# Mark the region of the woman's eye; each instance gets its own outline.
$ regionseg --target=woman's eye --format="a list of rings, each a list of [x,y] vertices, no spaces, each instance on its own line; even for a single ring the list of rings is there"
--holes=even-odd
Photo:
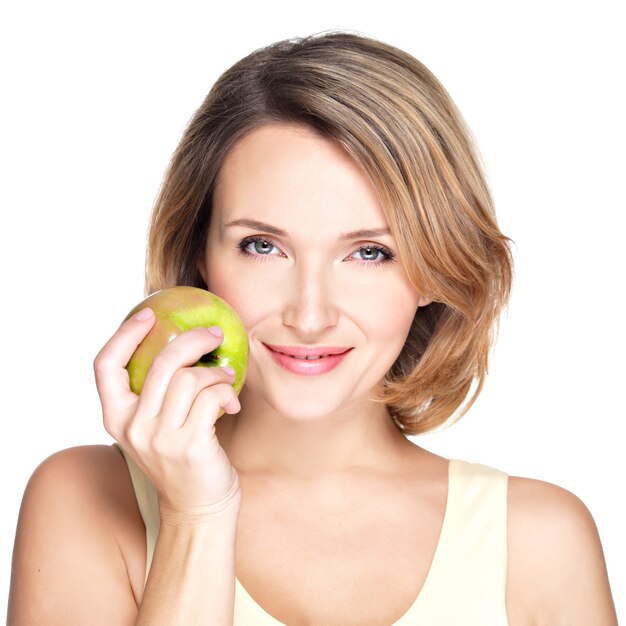
[[[360,248],[356,253],[361,255],[361,260],[374,261],[379,260],[379,255],[382,255],[382,251],[376,248],[367,246],[369,247]]]
[[[269,257],[282,255],[281,250],[269,239],[259,236],[244,238],[237,246],[242,254],[262,260]],[[382,246],[373,244],[361,246],[354,252],[349,257],[364,265],[370,266],[374,266],[394,260],[394,253],[390,250]]]
[[[394,255],[391,251],[378,246],[369,245],[367,246],[363,246],[353,253],[353,257],[360,261],[367,262],[371,264],[376,264],[392,260]]]
[[[278,248],[269,240],[259,237],[252,238],[247,238],[241,241],[238,247],[244,254],[248,254],[254,256],[266,256],[278,254]]]

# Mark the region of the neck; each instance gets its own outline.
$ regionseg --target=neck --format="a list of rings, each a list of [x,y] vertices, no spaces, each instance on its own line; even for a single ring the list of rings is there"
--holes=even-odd
[[[309,482],[359,470],[388,472],[401,453],[415,446],[398,430],[385,405],[371,401],[363,402],[357,406],[347,407],[341,412],[309,420],[299,420],[279,415],[270,407],[248,402],[244,390],[240,397],[242,409],[237,415],[225,415],[216,423],[216,430],[219,441],[237,470],[242,475],[263,475]]]

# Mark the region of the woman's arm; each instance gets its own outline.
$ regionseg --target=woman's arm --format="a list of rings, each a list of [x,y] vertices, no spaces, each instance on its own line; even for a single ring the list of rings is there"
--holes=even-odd
[[[98,463],[80,448],[54,455],[36,470],[26,490],[18,526],[11,593],[10,626],[33,625],[123,624],[231,626],[234,612],[234,542],[241,495],[238,476],[217,439],[214,426],[220,411],[237,412],[240,406],[232,384],[235,372],[219,367],[192,367],[202,355],[211,352],[221,343],[224,334],[218,329],[195,328],[176,337],[155,357],[139,397],[130,390],[126,364],[155,321],[154,313],[147,308],[121,325],[93,361],[105,427],[153,483],[158,494],[161,525],[147,587],[130,570],[124,532],[129,532],[128,513],[138,514],[136,502],[127,495],[125,504],[118,503],[119,494],[132,492],[124,460],[114,448],[115,460]],[[117,464],[116,477],[109,466]]]
[[[133,589],[124,547],[132,540],[132,527],[141,528],[141,520],[137,509],[122,488],[125,479],[122,466],[115,462],[116,451],[105,446],[91,446],[66,450],[50,456],[34,472],[25,491],[19,517],[15,543],[8,615],[8,626],[61,625],[92,624],[96,626],[108,624],[133,625],[137,614],[137,589]]]
[[[556,626],[617,626],[617,618],[612,598],[603,551],[595,523],[587,507],[573,494],[549,483],[521,478],[511,478],[509,482],[509,566],[507,592],[507,607],[512,624],[521,623]]]
[[[145,533],[123,457],[111,446],[87,446],[63,451],[45,460],[34,473],[25,491],[16,537],[8,615],[8,626],[84,626],[119,626],[139,624],[191,624],[232,625],[234,593],[234,547],[238,508],[236,499],[210,522],[188,527],[164,524],[158,538],[149,578],[144,593],[145,555]]]
[[[194,525],[161,524],[151,569],[141,607],[141,615],[135,624],[148,626],[163,624],[185,626],[191,624],[209,624],[217,626],[232,626],[234,613],[235,579],[235,540],[238,509],[223,512],[212,521]]]

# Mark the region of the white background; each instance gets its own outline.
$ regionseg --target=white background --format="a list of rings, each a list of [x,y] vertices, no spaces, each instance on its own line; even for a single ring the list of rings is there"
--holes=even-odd
[[[53,451],[75,445],[111,442],[101,425],[99,404],[92,378],[92,359],[125,315],[143,296],[143,257],[148,216],[164,170],[188,120],[220,73],[247,52],[276,40],[336,28],[355,30],[404,48],[425,63],[449,90],[476,136],[496,202],[501,228],[515,241],[516,280],[509,312],[503,322],[486,389],[470,413],[448,432],[421,438],[419,443],[442,455],[486,463],[508,472],[556,483],[576,493],[593,512],[602,538],[618,612],[625,616],[626,575],[623,450],[624,398],[624,181],[624,24],[617,15],[618,2],[413,2],[410,14],[403,4],[386,0],[369,10],[357,1],[275,4],[213,8],[218,2],[73,2],[68,1],[6,3],[0,16],[1,90],[0,139],[1,195],[1,358],[2,526],[0,534],[0,587],[8,592],[13,537],[22,492],[34,467]]]

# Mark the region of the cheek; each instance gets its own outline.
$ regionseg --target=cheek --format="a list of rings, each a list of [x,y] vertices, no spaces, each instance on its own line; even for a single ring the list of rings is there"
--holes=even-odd
[[[334,305],[366,334],[370,342],[378,342],[381,350],[399,352],[403,347],[417,308],[419,295],[404,277],[396,275],[370,276],[364,272],[360,274],[351,273],[346,276],[338,276],[331,292]],[[272,261],[257,262],[231,257],[225,263],[217,245],[210,248],[216,252],[207,254],[206,265],[207,289],[230,304],[237,311],[248,331],[269,315],[278,315],[287,298],[285,283],[272,265]]]
[[[368,309],[369,313],[367,317],[369,326],[372,330],[372,334],[376,336],[383,349],[388,350],[393,361],[402,349],[405,343],[418,307],[419,295],[409,286],[400,283],[394,288],[384,289],[379,292],[377,296],[371,299]]]
[[[251,281],[248,273],[235,263],[224,263],[208,254],[206,262],[206,277],[207,289],[224,300],[238,313],[247,329],[251,328],[254,324],[253,314],[259,311],[259,302],[263,302],[267,297],[266,293],[264,297],[262,286],[258,281]]]
[[[403,322],[408,315],[412,318],[418,304],[420,296],[408,281],[403,272],[395,271],[379,275],[369,280],[365,277],[359,282],[354,281],[356,289],[352,292],[355,296],[359,293],[362,306],[372,312],[377,318],[382,317],[391,325]]]

